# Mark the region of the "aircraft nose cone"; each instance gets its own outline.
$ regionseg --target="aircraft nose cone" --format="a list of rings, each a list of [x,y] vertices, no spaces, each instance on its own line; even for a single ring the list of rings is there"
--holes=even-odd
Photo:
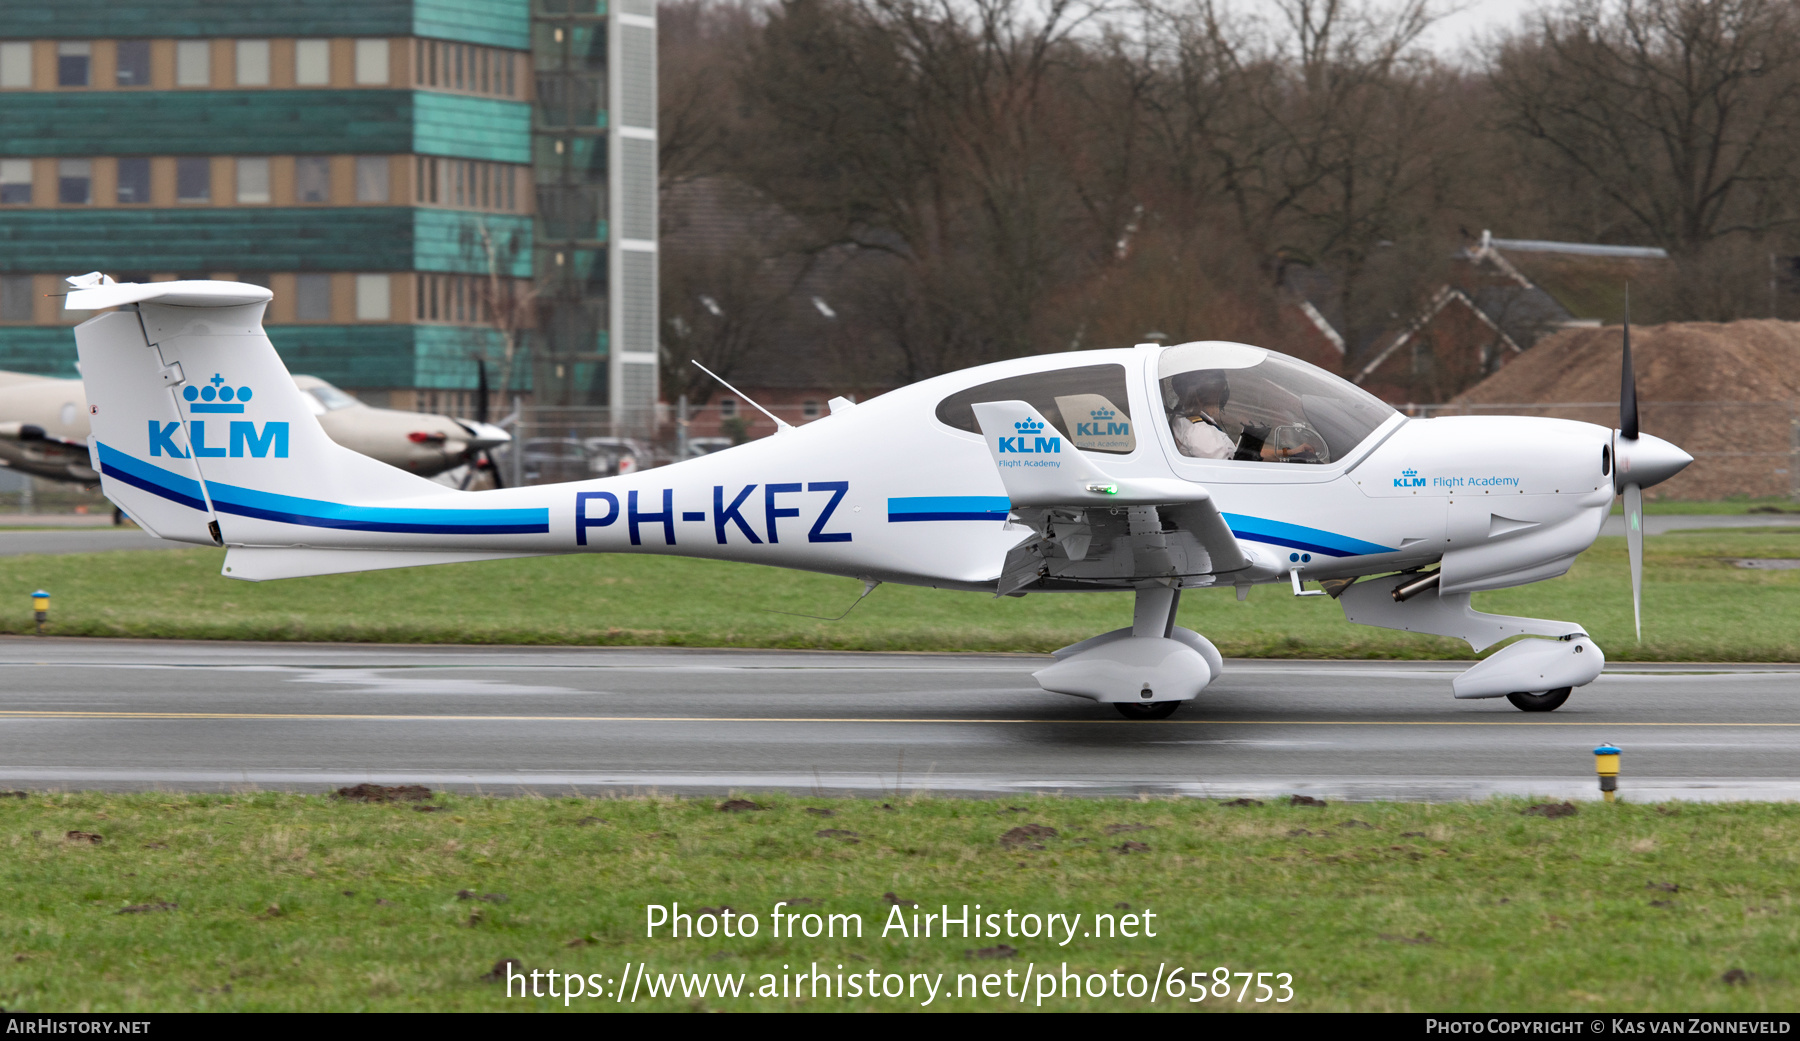
[[[1615,470],[1615,485],[1621,489],[1627,484],[1649,487],[1673,477],[1693,461],[1693,457],[1674,444],[1650,435],[1641,435],[1635,439],[1615,437],[1618,464]]]

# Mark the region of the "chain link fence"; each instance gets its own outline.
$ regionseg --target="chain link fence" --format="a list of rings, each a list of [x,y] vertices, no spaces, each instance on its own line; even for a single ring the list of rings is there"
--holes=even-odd
[[[506,485],[527,485],[586,479],[660,466],[773,434],[777,428],[773,420],[749,404],[692,406],[680,403],[645,409],[517,406],[499,423],[515,436],[513,445],[495,453],[494,461]],[[798,426],[826,414],[823,405],[809,402],[798,405],[772,405],[770,411],[787,423]]]

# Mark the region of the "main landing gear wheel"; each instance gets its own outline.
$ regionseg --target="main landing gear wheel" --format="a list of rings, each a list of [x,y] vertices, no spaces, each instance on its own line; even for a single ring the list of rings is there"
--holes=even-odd
[[[1171,700],[1154,702],[1115,702],[1114,706],[1123,717],[1132,720],[1159,720],[1169,718],[1183,702]]]
[[[1506,694],[1507,699],[1517,708],[1526,712],[1550,712],[1560,707],[1569,698],[1572,688],[1564,687],[1540,693],[1517,692]]]

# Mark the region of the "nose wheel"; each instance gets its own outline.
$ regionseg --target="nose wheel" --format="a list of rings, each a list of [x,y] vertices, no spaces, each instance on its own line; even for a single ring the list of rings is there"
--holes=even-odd
[[[1169,718],[1183,702],[1171,700],[1154,702],[1115,702],[1114,706],[1125,719],[1136,720],[1159,720]]]
[[[1507,699],[1517,708],[1526,712],[1550,712],[1560,707],[1569,698],[1572,688],[1562,687],[1539,693],[1517,692],[1506,694]]]

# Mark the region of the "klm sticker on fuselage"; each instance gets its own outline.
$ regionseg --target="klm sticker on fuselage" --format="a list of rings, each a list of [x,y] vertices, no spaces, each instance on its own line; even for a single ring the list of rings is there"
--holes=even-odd
[[[849,490],[849,481],[817,481],[762,484],[748,484],[734,490],[720,484],[712,488],[710,509],[676,509],[674,488],[655,491],[627,490],[622,504],[618,494],[608,491],[575,492],[574,509],[575,546],[587,546],[589,529],[608,527],[623,520],[631,546],[643,546],[646,535],[660,534],[666,547],[679,544],[678,523],[703,525],[690,539],[712,539],[718,544],[780,544],[784,534],[791,542],[799,530],[785,519],[804,525],[803,513],[814,518],[806,531],[807,543],[852,542],[853,532],[827,530]],[[810,493],[830,493],[823,501]]]
[[[201,458],[288,458],[290,425],[284,421],[270,421],[260,425],[250,420],[228,420],[223,442],[208,445],[207,420],[193,419],[189,423],[193,456]],[[253,393],[251,387],[231,387],[220,374],[216,374],[203,386],[187,385],[181,393],[190,414],[242,414]],[[151,457],[190,458],[176,442],[175,436],[181,425],[177,422],[161,423],[153,419],[148,421],[148,452]],[[220,421],[212,421],[216,433]]]
[[[1419,476],[1417,470],[1413,469],[1402,470],[1402,476],[1394,479],[1393,486],[1397,488],[1414,488],[1426,486],[1427,482],[1426,478]]]
[[[1061,450],[1061,438],[1057,436],[1040,436],[1046,425],[1034,420],[1026,419],[1015,423],[1016,436],[1003,436],[998,438],[998,454],[1059,454]]]

